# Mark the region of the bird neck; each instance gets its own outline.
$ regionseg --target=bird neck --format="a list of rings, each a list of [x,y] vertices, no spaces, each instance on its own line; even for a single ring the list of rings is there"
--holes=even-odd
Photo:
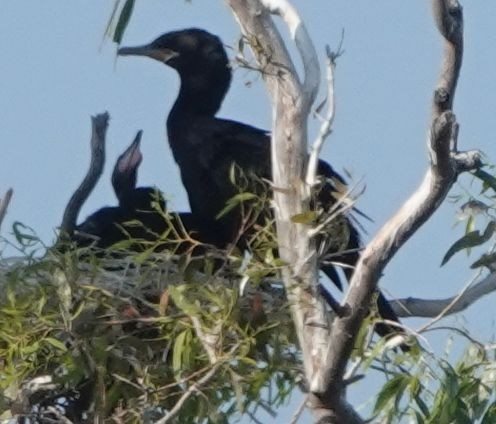
[[[136,171],[129,173],[119,173],[114,171],[112,178],[112,185],[117,198],[120,204],[124,201],[123,199],[129,198],[131,194],[135,189],[137,181],[137,175]]]
[[[180,91],[171,111],[171,115],[178,117],[181,115],[192,116],[215,116],[221,106],[223,100],[229,88],[231,79],[231,72],[229,67],[227,65],[208,70],[199,69],[198,72],[180,75],[181,81]]]

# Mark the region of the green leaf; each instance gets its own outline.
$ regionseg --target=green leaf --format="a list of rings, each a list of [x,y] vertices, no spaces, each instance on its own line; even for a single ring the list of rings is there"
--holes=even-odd
[[[492,424],[496,422],[496,403],[493,403],[488,409],[483,418],[481,422],[481,424]]]
[[[190,316],[197,316],[201,314],[200,306],[197,305],[188,299],[185,294],[191,287],[191,286],[184,284],[173,286],[172,285],[168,288],[171,298],[176,306],[186,314]]]
[[[480,179],[483,183],[483,192],[490,188],[494,191],[496,192],[496,179],[495,177],[480,169],[479,169],[473,173],[474,176]]]
[[[17,241],[21,246],[26,247],[32,246],[38,242],[39,238],[35,234],[34,230],[30,227],[25,225],[19,221],[15,221],[12,226],[14,235]]]
[[[22,353],[26,355],[36,352],[40,347],[39,342],[36,341],[36,342],[29,344],[31,345],[26,346],[22,349]]]
[[[255,194],[247,192],[243,192],[236,195],[227,201],[226,206],[217,214],[216,219],[218,219],[226,215],[238,205],[243,202],[246,201],[256,199],[257,197]]]
[[[478,246],[488,241],[492,236],[496,228],[496,221],[490,221],[482,235],[479,230],[468,233],[453,244],[445,255],[442,261],[441,266],[448,262],[451,257],[458,252],[464,249],[467,249]]]
[[[468,218],[465,230],[465,234],[475,231],[475,219],[473,215],[472,215]]]
[[[125,30],[126,29],[133,11],[135,0],[127,0],[122,9],[120,14],[119,19],[114,32],[113,41],[118,44],[120,44],[122,40]]]
[[[428,418],[429,418],[430,414],[429,408],[423,400],[419,395],[415,395],[414,397],[415,401],[423,415],[423,417]],[[420,414],[421,413],[417,411],[417,414]],[[420,417],[417,415],[417,419],[418,418]]]
[[[314,211],[308,211],[298,214],[294,215],[291,217],[291,221],[295,223],[304,224],[308,225],[313,223],[316,219],[317,215]]]
[[[392,380],[387,381],[379,393],[377,397],[376,403],[374,407],[374,413],[380,412],[386,409],[388,403],[395,399],[399,399],[408,385],[410,377],[406,375],[402,374],[398,374],[391,379]]]
[[[173,351],[173,358],[172,362],[173,367],[173,371],[176,376],[179,376],[181,372],[185,369],[184,365],[184,361],[186,357],[188,352],[190,352],[190,346],[187,345],[191,343],[191,333],[189,329],[184,329],[175,339]]]
[[[64,352],[68,351],[67,350],[67,347],[60,341],[56,339],[49,337],[47,337],[43,339],[43,340],[54,347]]]

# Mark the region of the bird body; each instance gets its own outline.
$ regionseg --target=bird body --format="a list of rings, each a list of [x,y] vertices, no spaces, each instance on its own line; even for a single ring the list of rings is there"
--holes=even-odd
[[[219,220],[218,215],[237,192],[235,187],[229,180],[230,169],[234,163],[245,173],[254,175],[261,179],[271,180],[270,135],[267,131],[236,121],[218,118],[216,115],[229,88],[231,80],[231,70],[226,52],[219,37],[200,29],[192,28],[164,34],[148,45],[137,47],[124,47],[118,50],[120,55],[138,55],[152,57],[175,69],[180,77],[180,89],[176,100],[167,118],[167,131],[169,143],[175,160],[180,169],[182,181],[187,191],[192,213],[210,229],[208,236],[210,242],[225,246],[234,240],[240,225],[241,217],[234,212]],[[318,168],[326,184],[321,203],[328,209],[336,202],[329,193],[335,190],[331,183],[332,178],[344,184],[343,178],[326,162],[320,160]],[[358,257],[359,236],[352,224],[348,221],[349,232],[352,236],[347,246],[348,256],[344,257],[353,266]],[[325,271],[337,286],[342,286],[335,270],[324,266]]]
[[[170,224],[165,218],[166,203],[163,195],[156,187],[137,187],[137,173],[142,160],[140,145],[142,133],[141,130],[129,147],[120,155],[115,164],[112,176],[112,183],[119,205],[103,207],[87,217],[85,221],[77,226],[73,240],[79,247],[92,245],[102,249],[106,249],[117,243],[129,239],[137,241],[129,249],[134,250],[140,250],[139,242],[158,242],[172,224],[177,230],[182,225],[189,232],[195,234],[199,232],[199,227],[191,213],[184,212],[170,215]],[[161,246],[157,246],[157,251],[167,246],[174,250],[176,246],[165,243]],[[189,246],[181,246],[180,250],[185,251]]]
[[[177,71],[180,78],[179,93],[167,119],[167,135],[174,158],[180,169],[182,181],[186,189],[193,216],[207,228],[203,235],[215,244],[225,246],[234,240],[241,222],[240,210],[236,209],[226,216],[218,217],[226,204],[236,193],[236,188],[229,179],[230,171],[234,163],[246,174],[251,174],[261,179],[271,180],[270,134],[266,131],[235,121],[218,118],[216,115],[229,88],[231,80],[231,70],[226,52],[219,38],[202,29],[193,28],[165,33],[146,46],[119,48],[118,55],[134,55],[150,57],[163,63]],[[321,160],[318,165],[318,173],[324,184],[312,207],[330,211],[337,202],[332,193],[336,190],[335,181],[344,185],[344,180],[328,163]],[[349,280],[359,256],[360,241],[358,232],[347,215],[342,214],[340,218],[348,229],[344,248],[334,252],[334,260],[349,265],[344,271]],[[379,293],[378,307],[383,318],[398,320],[385,298]],[[321,268],[340,289],[341,283],[335,267],[322,264]],[[325,238],[332,239],[336,234],[327,234]]]

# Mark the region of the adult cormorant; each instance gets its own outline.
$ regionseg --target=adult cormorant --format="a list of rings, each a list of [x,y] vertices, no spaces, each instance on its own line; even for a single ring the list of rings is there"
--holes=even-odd
[[[204,235],[210,243],[227,245],[238,235],[241,218],[239,209],[219,219],[218,214],[237,192],[229,177],[233,163],[240,167],[244,173],[271,180],[270,134],[266,131],[235,121],[217,118],[216,115],[229,88],[231,80],[231,70],[226,52],[220,38],[204,30],[192,28],[166,33],[146,45],[135,47],[123,47],[118,50],[118,55],[135,55],[151,57],[175,69],[180,77],[180,87],[178,96],[167,118],[167,134],[174,158],[179,166],[183,183],[188,194],[192,213],[209,230]],[[348,237],[343,252],[332,252],[334,260],[348,265],[343,272],[350,278],[359,256],[360,242],[358,232],[348,217],[342,216],[347,228]],[[337,202],[331,194],[335,190],[335,181],[344,184],[343,178],[326,162],[320,160],[317,173],[326,181],[317,199],[318,205],[328,210]],[[382,317],[392,320],[398,319],[381,293],[378,300],[378,308]],[[335,268],[327,265],[320,267],[340,289],[341,284]]]

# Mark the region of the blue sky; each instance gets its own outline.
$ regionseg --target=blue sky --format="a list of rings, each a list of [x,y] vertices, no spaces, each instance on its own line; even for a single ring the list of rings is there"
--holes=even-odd
[[[167,195],[171,209],[188,210],[188,203],[165,137],[165,118],[177,93],[178,79],[174,72],[154,61],[137,58],[115,58],[115,45],[107,40],[102,43],[105,26],[113,3],[96,0],[51,1],[3,0],[0,18],[0,35],[2,55],[0,62],[0,196],[11,186],[16,191],[1,231],[8,236],[12,222],[17,220],[32,226],[47,244],[52,241],[66,202],[84,174],[89,162],[90,115],[108,110],[111,118],[107,141],[107,164],[104,176],[82,212],[80,220],[99,207],[116,204],[110,185],[110,173],[117,155],[129,144],[138,128],[145,130],[142,145],[144,157],[139,179],[141,185],[158,185]],[[301,1],[293,2],[300,9],[319,52],[323,54],[325,44],[337,46],[343,27],[345,54],[339,59],[336,77],[337,113],[333,133],[321,155],[338,170],[348,169],[357,180],[364,180],[367,188],[358,206],[376,221],[364,224],[370,236],[391,216],[421,180],[427,165],[426,137],[431,98],[440,63],[441,39],[434,27],[428,2],[387,0],[371,2],[363,0]],[[496,2],[465,2],[465,57],[454,109],[460,123],[459,149],[481,148],[490,161],[495,161],[493,124],[496,116],[496,33],[494,29]],[[459,254],[441,269],[439,264],[448,247],[462,234],[462,225],[454,228],[456,206],[446,202],[431,220],[416,234],[387,267],[381,284],[391,296],[445,297],[459,290],[472,274],[468,268],[473,259]],[[227,45],[235,45],[239,31],[227,7],[220,1],[149,0],[138,3],[123,43],[133,45],[146,43],[166,31],[195,26],[217,33]],[[270,109],[262,82],[256,74],[243,70],[236,70],[233,85],[219,115],[264,128],[270,128]],[[486,338],[494,333],[493,296],[489,296],[461,316],[445,321],[464,325],[477,337]],[[435,345],[444,346],[444,339],[431,335]],[[462,186],[468,188],[471,180],[463,177]],[[461,187],[455,187],[451,194],[462,193]],[[415,320],[406,323],[415,325],[423,321]],[[310,139],[316,134],[314,122]]]

